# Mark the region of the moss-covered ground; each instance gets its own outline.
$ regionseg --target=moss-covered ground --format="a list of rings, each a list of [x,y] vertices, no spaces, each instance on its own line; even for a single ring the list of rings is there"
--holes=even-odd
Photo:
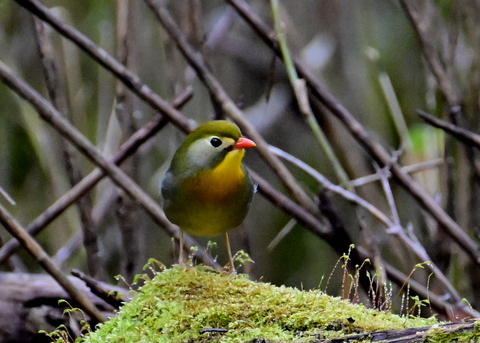
[[[349,301],[327,295],[320,291],[304,291],[288,287],[278,287],[266,283],[250,281],[245,275],[232,275],[200,266],[193,268],[184,268],[175,266],[158,273],[144,285],[131,301],[123,306],[116,317],[101,325],[85,338],[85,342],[146,342],[246,342],[260,338],[270,341],[280,342],[307,342],[324,338],[340,338],[348,334],[373,331],[427,326],[437,323],[435,318],[428,319],[403,317],[367,308],[360,304],[353,304]]]

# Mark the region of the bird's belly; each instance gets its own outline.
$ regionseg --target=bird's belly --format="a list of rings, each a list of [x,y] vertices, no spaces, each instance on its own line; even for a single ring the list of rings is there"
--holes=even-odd
[[[184,195],[181,200],[171,205],[177,208],[170,211],[169,219],[178,225],[185,231],[190,234],[200,236],[216,236],[227,231],[235,228],[240,225],[247,213],[250,199],[248,182],[243,178],[226,182],[223,180],[214,180],[206,178],[197,178],[194,183],[184,184],[181,194]]]

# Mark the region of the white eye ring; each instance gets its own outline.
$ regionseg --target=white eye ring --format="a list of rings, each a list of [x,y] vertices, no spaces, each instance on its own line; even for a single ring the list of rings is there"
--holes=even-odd
[[[221,139],[217,137],[214,137],[210,139],[210,144],[215,148],[217,148],[221,146],[222,145],[222,141]]]

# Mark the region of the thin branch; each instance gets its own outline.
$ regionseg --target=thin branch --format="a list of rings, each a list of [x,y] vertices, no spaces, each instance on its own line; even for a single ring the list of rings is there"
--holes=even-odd
[[[354,191],[349,182],[349,177],[335,154],[333,149],[325,134],[319,124],[313,113],[309,102],[308,93],[305,80],[299,78],[294,65],[286,40],[286,36],[280,16],[279,5],[278,0],[270,0],[275,33],[281,54],[289,80],[291,86],[300,111],[303,115],[306,121],[331,164],[340,183],[350,191]]]
[[[107,289],[105,287],[102,283],[74,268],[71,273],[74,276],[85,282],[86,286],[89,287],[93,294],[94,294],[112,306],[117,310],[123,303],[127,302],[123,295],[116,291]]]
[[[119,229],[121,234],[122,250],[124,257],[122,260],[121,273],[125,279],[131,282],[143,264],[146,256],[142,256],[141,241],[145,235],[145,231],[142,225],[136,225],[140,219],[138,208],[131,197],[122,192],[119,197],[116,207],[116,215]],[[117,13],[116,28],[117,38],[116,51],[117,59],[130,70],[137,70],[138,62],[135,57],[136,47],[135,36],[136,32],[135,27],[136,0],[121,0],[117,2]],[[123,136],[128,137],[136,131],[136,124],[134,119],[135,103],[136,98],[132,92],[120,81],[116,80],[116,95],[115,114],[120,125]],[[131,178],[137,182],[139,173],[138,168],[140,161],[138,155],[133,155],[130,159],[123,164],[122,168]]]
[[[480,148],[480,135],[474,133],[468,130],[443,120],[437,118],[421,110],[417,110],[418,115],[429,124],[435,127],[439,128],[448,133],[463,143],[464,143],[466,149],[469,156],[474,156],[472,149],[476,148]],[[476,158],[471,158],[472,167],[475,172],[477,176],[480,176],[480,164],[475,162]]]
[[[382,223],[388,227],[394,226],[394,223],[381,211],[372,204],[355,194],[339,186],[335,185],[320,173],[302,161],[280,149],[273,146],[269,146],[270,150],[277,155],[287,160],[306,172],[316,180],[323,188],[339,195],[351,202],[363,208]]]
[[[16,203],[14,199],[0,186],[0,195],[6,199],[11,205],[16,205]]]
[[[437,168],[441,166],[443,162],[442,157],[437,159],[431,160],[423,162],[415,163],[410,165],[402,166],[402,170],[407,173],[412,174],[424,171],[430,169]],[[358,187],[374,182],[378,181],[382,178],[376,173],[368,175],[351,180],[351,186]],[[391,173],[388,173],[387,177],[389,178],[391,177]]]
[[[421,110],[417,110],[418,115],[429,124],[433,126],[441,129],[446,132],[450,134],[462,142],[468,145],[473,145],[480,149],[480,135],[448,122],[444,120],[439,119],[426,112]]]
[[[75,287],[54,263],[50,257],[43,249],[24,229],[10,214],[0,203],[0,221],[5,228],[14,236],[37,261],[45,271],[49,273],[83,310],[98,321],[103,323],[106,319],[82,292]]]
[[[274,188],[263,178],[254,171],[249,169],[249,173],[257,184],[258,190],[263,196],[272,202],[275,206],[294,217],[302,224],[313,233],[319,237],[328,241],[331,240],[332,233],[328,226],[327,226],[317,218],[301,206],[294,202]],[[340,254],[347,250],[341,250]]]
[[[34,23],[36,43],[42,60],[42,64],[49,96],[52,103],[55,107],[64,117],[68,118],[68,112],[67,99],[61,79],[61,75],[58,64],[53,53],[53,48],[42,21],[32,15]],[[85,196],[80,198],[76,204],[80,214],[80,221],[82,230],[88,269],[91,275],[98,278],[102,276],[102,266],[98,252],[98,248],[96,231],[92,221],[92,201],[90,195]],[[65,139],[60,138],[60,149],[62,150],[64,167],[69,178],[70,184],[72,187],[83,178],[83,174],[79,167],[78,158],[72,146],[67,143]]]
[[[433,47],[426,36],[425,27],[425,22],[422,23],[418,13],[413,8],[409,1],[404,0],[400,0],[400,3],[403,8],[415,31],[419,40],[424,56],[437,82],[438,87],[445,98],[451,111],[454,112],[460,111],[459,101],[455,86],[453,84],[448,76],[447,72],[436,55]]]
[[[387,233],[392,234],[400,239],[406,247],[414,253],[421,262],[428,262],[427,266],[436,277],[440,283],[455,303],[460,304],[462,303],[462,299],[455,288],[444,274],[433,261],[433,260],[428,254],[424,247],[418,240],[412,231],[407,235],[406,230],[402,227],[395,202],[392,191],[384,170],[383,169],[378,171],[381,176],[382,186],[392,213],[394,224],[392,227],[387,230]]]

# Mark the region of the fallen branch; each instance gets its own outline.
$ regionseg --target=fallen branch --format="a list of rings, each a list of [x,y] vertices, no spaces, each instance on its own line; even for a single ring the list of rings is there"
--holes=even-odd
[[[72,298],[59,286],[57,282],[48,275],[43,274],[9,273],[1,272],[0,277],[0,330],[0,342],[15,342],[19,343],[39,341],[46,336],[38,334],[38,330],[53,331],[58,325],[65,324],[70,330],[69,317],[63,313],[67,304],[59,304],[59,300],[64,300],[73,306]],[[74,277],[68,277],[69,282],[84,293],[87,297],[101,312],[106,317],[112,317],[116,309],[91,293],[84,282]],[[113,286],[100,283],[102,286],[120,294],[124,299],[131,295],[128,290]]]

